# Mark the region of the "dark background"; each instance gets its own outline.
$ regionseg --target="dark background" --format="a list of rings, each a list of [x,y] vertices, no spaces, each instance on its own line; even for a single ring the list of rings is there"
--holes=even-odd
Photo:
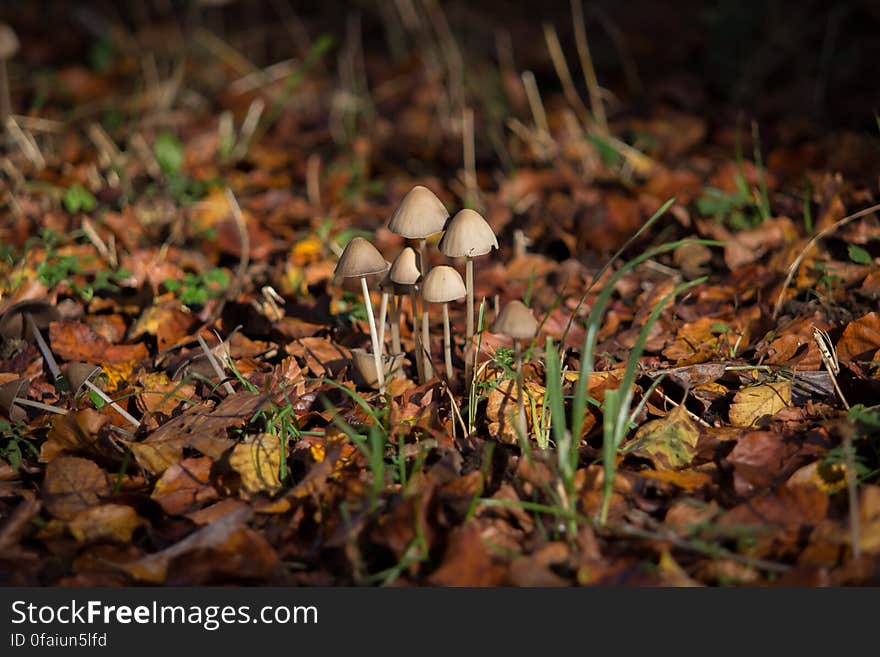
[[[603,0],[585,3],[587,29],[600,82],[619,98],[618,112],[636,113],[658,99],[692,112],[713,113],[719,108],[741,108],[761,120],[800,115],[821,126],[875,131],[880,98],[877,75],[880,58],[880,0],[740,2],[736,0],[656,2]],[[34,68],[57,66],[61,61],[87,63],[93,44],[117,24],[135,33],[159,33],[170,26],[184,31],[197,22],[221,28],[231,44],[243,49],[254,63],[264,65],[302,53],[303,48],[282,25],[279,16],[291,9],[312,39],[323,34],[344,37],[347,19],[356,11],[361,19],[368,58],[388,54],[389,47],[379,2],[237,0],[220,7],[195,8],[193,2],[173,0],[84,1],[62,0],[4,0],[0,5],[0,17],[18,29],[22,42],[21,64]],[[517,69],[533,69],[542,88],[559,88],[540,31],[543,20],[555,23],[574,72],[578,73],[572,35],[570,3],[530,0],[521,2],[453,0],[441,3],[455,37],[466,53],[496,58],[495,37],[499,29],[510,33]],[[622,66],[621,47],[635,66],[627,73]]]

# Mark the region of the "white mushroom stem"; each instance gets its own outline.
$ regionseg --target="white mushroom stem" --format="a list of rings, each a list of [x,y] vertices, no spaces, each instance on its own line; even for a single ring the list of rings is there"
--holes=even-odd
[[[430,381],[433,377],[433,368],[431,360],[431,349],[429,319],[429,314],[426,302],[421,322],[422,336],[422,351],[421,355],[424,360],[424,369],[425,381]]]
[[[385,342],[384,344],[386,322],[389,298],[389,294],[387,292],[383,292],[381,298],[379,319],[378,328],[378,341],[381,351],[380,355],[384,356]]]
[[[391,299],[391,326],[392,346],[393,354],[397,355],[403,352],[402,351],[400,336],[400,297],[396,295]]]
[[[83,384],[90,390],[99,396],[103,401],[109,405],[125,419],[136,428],[140,427],[140,422],[119,405],[119,404],[106,395],[106,393],[90,381],[86,380]]]
[[[451,354],[451,336],[449,315],[448,308],[448,303],[443,303],[444,338],[444,348],[445,364],[447,380],[451,383],[453,376],[453,372]]]
[[[418,319],[416,290],[416,286],[410,286],[410,298],[412,318],[413,334],[415,345],[415,357],[418,376],[421,383],[426,383],[424,364],[424,359],[422,349],[422,342],[420,329]]]
[[[360,278],[365,305],[367,312],[373,351],[375,365],[380,394],[384,394],[384,389],[385,385],[384,378],[384,372],[378,339],[374,314],[369,291],[365,276],[361,276]]]
[[[25,318],[41,353],[53,377],[53,381],[57,381],[61,375],[60,369],[52,353],[35,323],[31,314],[26,312]]]
[[[465,361],[465,379],[467,383],[471,380],[471,356],[473,348],[473,339],[475,330],[474,323],[474,293],[473,270],[473,260],[469,255],[466,259],[466,279],[467,301],[467,314],[466,319],[467,323],[466,332]]]
[[[517,414],[517,425],[516,430],[524,439],[526,436],[527,428],[524,404],[522,366],[522,359],[521,346],[519,340],[513,340],[514,350],[516,373],[517,397],[517,403],[518,407]]]
[[[63,409],[47,404],[23,398],[16,398],[13,402],[14,404],[36,408],[47,412],[64,415],[67,415],[67,410]]]

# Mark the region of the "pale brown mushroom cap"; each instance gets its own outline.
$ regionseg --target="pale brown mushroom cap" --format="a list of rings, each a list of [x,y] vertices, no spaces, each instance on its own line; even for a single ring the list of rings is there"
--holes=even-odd
[[[51,322],[59,320],[61,316],[56,307],[51,305],[43,299],[34,299],[19,302],[10,306],[0,314],[0,340],[7,339],[18,339],[23,338],[31,342],[33,337],[24,317],[25,313],[31,315],[38,329],[43,330],[47,328]]]
[[[0,59],[8,59],[14,56],[20,48],[20,44],[17,36],[11,27],[4,23],[0,23]]]
[[[429,189],[421,185],[417,185],[405,195],[389,221],[388,228],[394,233],[409,239],[422,239],[442,231],[449,216],[448,211],[438,197]]]
[[[418,265],[418,253],[411,247],[406,247],[400,253],[394,261],[391,267],[389,274],[391,281],[397,284],[404,285],[413,285],[417,283],[421,275]]]
[[[466,296],[467,292],[465,284],[457,270],[447,265],[441,265],[431,269],[422,282],[422,295],[425,300],[432,303],[444,303],[456,300]]]
[[[439,250],[448,257],[474,257],[487,254],[494,248],[498,248],[497,238],[489,225],[483,217],[475,211],[470,209],[462,209],[446,225],[445,232],[438,246]]]
[[[334,275],[343,278],[356,277],[382,273],[390,266],[373,244],[361,237],[354,237],[346,246],[336,266]]]
[[[506,335],[516,340],[531,340],[538,332],[538,323],[530,309],[519,300],[514,300],[506,305],[492,324],[491,332]]]

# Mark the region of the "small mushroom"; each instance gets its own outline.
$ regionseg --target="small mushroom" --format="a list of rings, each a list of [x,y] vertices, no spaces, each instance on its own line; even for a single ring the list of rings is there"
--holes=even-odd
[[[355,237],[347,244],[340,257],[335,270],[335,276],[346,278],[356,277],[360,278],[361,286],[368,317],[372,346],[380,393],[384,393],[384,377],[375,319],[368,286],[366,280],[366,276],[385,272],[388,268],[388,264],[373,244],[361,237]]]
[[[102,371],[100,366],[79,362],[74,362],[66,365],[63,372],[69,386],[70,393],[74,398],[78,398],[87,390],[93,392],[137,429],[141,423],[106,394],[101,388],[96,385],[95,381]]]
[[[55,382],[62,375],[59,366],[41,333],[53,321],[60,319],[60,315],[57,309],[43,300],[30,300],[17,303],[9,307],[0,317],[0,337],[7,339],[32,339],[37,345]]]
[[[457,270],[450,266],[441,265],[432,269],[424,279],[422,287],[422,295],[426,302],[443,303],[444,339],[444,350],[447,379],[451,381],[453,377],[451,354],[451,335],[448,308],[448,302],[457,300],[466,296],[466,289],[463,281]],[[423,320],[423,326],[428,325],[428,313],[426,308]],[[430,344],[428,339],[425,344]]]
[[[522,360],[521,340],[532,340],[538,332],[538,324],[531,310],[519,300],[513,300],[503,308],[494,321],[491,329],[493,333],[505,335],[513,339],[517,385],[518,420],[517,430],[522,436],[526,435],[526,422],[523,395]]]
[[[498,249],[497,238],[486,220],[476,211],[469,209],[462,209],[449,221],[439,244],[439,250],[449,258],[466,258],[467,319],[465,360],[466,364],[465,374],[466,380],[470,380],[472,346],[474,333],[474,301],[473,258],[489,253],[493,248]]]
[[[426,238],[443,231],[449,214],[442,202],[432,191],[418,184],[406,194],[390,218],[388,225],[389,230],[408,239],[419,240],[419,258],[416,264],[422,275],[426,275],[430,269],[426,253]],[[430,359],[424,355],[424,349],[420,349],[418,355],[423,360],[424,380],[430,379],[432,375]],[[420,334],[423,338],[427,332],[423,326]],[[418,330],[414,325],[414,333],[419,334]],[[416,315],[416,308],[412,310]]]
[[[412,247],[405,247],[395,259],[389,272],[388,278],[394,289],[396,297],[409,294],[412,312],[413,337],[415,341],[415,360],[420,381],[425,383],[424,365],[422,351],[421,335],[419,330],[416,300],[416,287],[421,277],[421,273],[418,266],[418,255]],[[397,334],[397,342],[395,348],[395,353],[401,351],[399,337],[400,305],[397,299],[394,309],[396,317],[392,317],[392,339]]]
[[[26,396],[30,383],[28,379],[23,378],[21,379],[16,379],[0,385],[0,410],[7,418],[13,422],[21,422],[27,419],[27,414],[18,403]]]
[[[376,389],[380,384],[373,355],[361,348],[353,348],[351,352],[351,362],[353,366],[353,378],[357,384]],[[397,374],[402,367],[404,354],[399,353],[390,355],[383,359],[384,366],[383,375],[385,379],[390,378]]]
[[[12,112],[7,67],[6,62],[14,56],[20,48],[20,44],[16,34],[10,26],[6,24],[0,24],[0,132],[5,131],[6,121]]]

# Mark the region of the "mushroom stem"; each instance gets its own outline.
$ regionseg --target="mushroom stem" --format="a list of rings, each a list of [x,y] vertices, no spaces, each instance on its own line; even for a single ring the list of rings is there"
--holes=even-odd
[[[418,319],[416,291],[415,286],[410,286],[410,297],[412,318],[413,334],[415,345],[415,358],[418,376],[421,383],[425,383],[426,381],[422,348],[421,334]]]
[[[424,309],[421,322],[422,336],[422,351],[421,355],[424,360],[424,367],[425,381],[430,381],[433,377],[433,368],[431,360],[431,352],[429,312],[426,303]]]
[[[25,312],[25,318],[28,324],[41,353],[53,377],[53,381],[57,381],[61,376],[61,371],[52,353],[44,339],[31,314]]]
[[[48,412],[57,414],[66,415],[68,411],[64,409],[44,403],[22,398],[16,398],[13,403],[19,405],[27,406],[39,409]]]
[[[473,348],[473,339],[475,330],[474,323],[474,293],[473,270],[473,260],[469,255],[466,259],[466,279],[467,301],[467,316],[465,359],[465,379],[468,383],[471,378],[471,355]]]
[[[419,241],[419,255],[420,259],[419,266],[423,278],[425,277],[430,269],[427,259],[426,246],[426,238],[421,238]]]
[[[381,299],[378,329],[378,341],[382,355],[384,356],[384,352],[385,346],[384,342],[389,295],[387,292],[383,292]]]
[[[402,351],[400,336],[400,297],[396,295],[392,297],[391,316],[391,326],[392,346],[393,354],[400,354]]]
[[[6,123],[7,119],[11,114],[11,104],[7,68],[5,59],[0,58],[0,134],[5,133],[6,129]]]
[[[517,423],[516,430],[525,439],[527,429],[524,405],[522,366],[522,357],[520,340],[513,340],[514,350],[516,374],[517,396],[517,403],[518,407],[517,414]]]
[[[90,381],[86,379],[83,384],[100,397],[103,401],[109,405],[125,419],[136,428],[140,427],[140,422],[119,405],[119,404],[106,395],[106,393]]]
[[[360,276],[362,291],[367,312],[373,352],[377,378],[380,394],[384,394],[385,389],[384,372],[377,335],[375,319],[369,291],[365,276]]]
[[[449,315],[448,308],[448,303],[443,303],[444,338],[444,350],[446,374],[448,383],[451,385],[453,374],[451,354],[451,336]]]

